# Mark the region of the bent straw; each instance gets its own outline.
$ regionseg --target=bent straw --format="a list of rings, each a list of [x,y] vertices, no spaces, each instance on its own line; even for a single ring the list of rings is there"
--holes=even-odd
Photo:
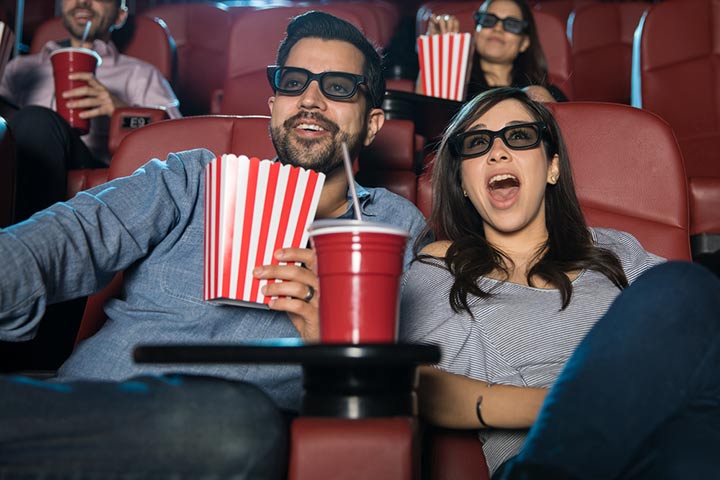
[[[85,26],[85,28],[82,37],[82,41],[83,43],[86,42],[92,23],[92,21],[88,21]]]
[[[354,211],[356,220],[362,220],[360,208],[356,190],[354,180],[352,169],[352,164],[349,153],[347,145],[345,142],[342,142],[343,157],[350,190],[353,202]]]

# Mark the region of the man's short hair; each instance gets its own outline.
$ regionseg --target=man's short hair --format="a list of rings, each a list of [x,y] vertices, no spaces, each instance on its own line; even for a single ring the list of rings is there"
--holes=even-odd
[[[365,59],[363,74],[367,79],[370,93],[368,97],[375,103],[371,106],[377,108],[381,107],[385,91],[385,81],[382,69],[382,60],[376,49],[360,31],[350,23],[327,13],[316,11],[310,11],[292,19],[287,28],[287,33],[286,37],[279,46],[276,63],[277,65],[284,66],[292,48],[297,42],[305,38],[317,38],[325,40],[334,40],[343,41],[351,44],[361,51]]]

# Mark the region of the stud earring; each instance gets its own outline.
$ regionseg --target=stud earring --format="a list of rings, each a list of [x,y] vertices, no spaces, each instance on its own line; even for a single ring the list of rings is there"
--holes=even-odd
[[[463,190],[463,193],[464,197],[468,197],[467,192],[468,191]]]

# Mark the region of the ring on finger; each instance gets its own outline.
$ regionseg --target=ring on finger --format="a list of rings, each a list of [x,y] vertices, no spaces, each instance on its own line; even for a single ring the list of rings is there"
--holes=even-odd
[[[313,286],[311,285],[307,285],[308,289],[308,290],[307,294],[303,297],[303,301],[307,302],[311,301],[315,294],[315,290]]]

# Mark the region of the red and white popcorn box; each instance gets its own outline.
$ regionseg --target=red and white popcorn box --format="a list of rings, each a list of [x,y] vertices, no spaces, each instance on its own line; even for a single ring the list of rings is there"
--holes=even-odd
[[[12,52],[14,48],[15,36],[12,30],[8,25],[1,21],[0,22],[0,79],[4,73],[4,70],[10,58]]]
[[[325,176],[321,173],[268,160],[225,154],[205,166],[204,300],[208,301],[260,308],[266,308],[270,298],[263,295],[260,290],[267,281],[253,278],[251,270],[260,265],[279,264],[272,254],[280,248],[307,246],[308,228],[314,218]]]
[[[471,33],[447,33],[436,35],[422,35],[417,39],[420,74],[425,95],[459,101],[464,101],[467,83],[470,71],[469,59],[473,47]]]

